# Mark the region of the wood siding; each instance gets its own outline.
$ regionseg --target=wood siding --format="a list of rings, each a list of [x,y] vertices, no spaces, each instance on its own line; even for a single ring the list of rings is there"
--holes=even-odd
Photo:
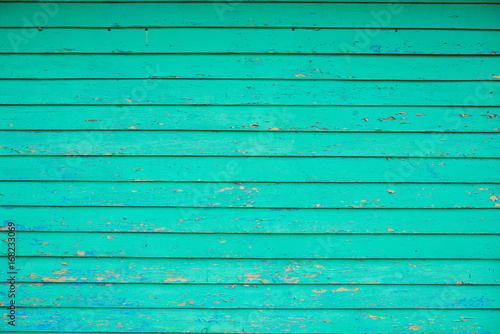
[[[7,232],[10,222],[16,225],[16,333],[108,333],[318,333],[322,334],[401,333],[500,333],[500,163],[500,2],[492,0],[404,0],[396,2],[371,0],[273,1],[96,1],[39,2],[22,0],[0,2],[0,229]],[[0,302],[4,316],[0,332],[15,332],[8,320],[8,243],[1,243]]]

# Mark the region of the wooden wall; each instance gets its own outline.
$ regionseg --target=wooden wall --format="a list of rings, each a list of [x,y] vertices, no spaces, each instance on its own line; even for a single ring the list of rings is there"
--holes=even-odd
[[[480,0],[403,1],[390,3],[375,0],[345,1],[87,1],[58,2],[0,1],[0,217],[3,231],[11,221],[16,225],[17,333],[113,333],[243,333],[500,333],[499,195],[500,9],[498,1]],[[1,280],[7,282],[7,245],[2,242]],[[0,304],[8,305],[8,282],[2,284]],[[14,332],[4,316],[0,331]]]

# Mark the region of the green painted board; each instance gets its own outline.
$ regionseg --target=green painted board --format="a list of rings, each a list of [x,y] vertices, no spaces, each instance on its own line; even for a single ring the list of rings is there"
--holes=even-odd
[[[465,183],[498,183],[500,179],[500,161],[496,159],[428,158],[389,158],[311,157],[184,157],[118,157],[114,156],[92,157],[39,156],[1,156],[0,161],[1,170],[0,181],[125,181],[148,182],[158,181],[179,182],[303,182],[311,183],[322,182],[409,182],[426,183],[430,182]]]
[[[137,284],[116,284],[68,283],[64,284],[42,283],[24,283],[17,286],[17,302],[20,307],[60,307],[69,308],[88,307],[134,309],[154,308],[207,309],[283,309],[380,309],[495,309],[500,307],[500,286],[448,286],[348,285],[331,284],[325,285],[255,285],[250,282],[247,284],[229,285],[213,284],[207,285]],[[8,300],[8,284],[4,283],[0,285],[0,298]]]
[[[0,54],[0,78],[15,79],[74,79],[101,78],[114,79],[181,78],[246,79],[360,80],[500,80],[500,57],[482,56],[440,56],[418,55],[412,56],[396,55],[375,57],[370,55],[332,55],[260,54],[256,55],[234,54],[115,54],[83,54]]]
[[[59,104],[64,105],[113,105],[117,104],[128,105],[378,105],[463,106],[498,106],[500,102],[500,81],[491,82],[446,82],[346,81],[262,80],[245,81],[237,80],[190,80],[186,79],[164,80],[116,80],[8,80],[0,81],[3,96],[0,105],[40,104],[45,105]]]
[[[0,53],[185,53],[314,53],[343,54],[347,57],[351,54],[428,54],[493,55],[500,52],[500,31],[465,30],[458,33],[454,30],[384,30],[366,31],[362,29],[327,29],[315,28],[311,29],[293,28],[286,29],[278,28],[257,29],[247,28],[160,28],[138,28],[122,29],[102,28],[98,29],[88,28],[77,29],[49,28],[40,31],[36,28],[26,29],[6,28],[0,30]]]
[[[4,321],[0,333],[48,334],[171,333],[349,334],[430,333],[497,334],[500,330],[500,171],[499,158],[500,2],[491,0],[369,0],[175,1],[169,0],[36,2],[0,0],[0,232],[0,268],[6,269],[12,260],[7,246],[9,222],[16,225],[16,328]],[[9,276],[0,277],[0,306],[7,312]]]
[[[42,131],[38,132],[0,131],[0,156],[23,155],[35,156],[50,155],[98,155],[135,156],[139,155],[150,156],[262,156],[367,157],[456,157],[479,158],[499,158],[500,149],[496,143],[497,134],[427,133],[310,133],[288,133],[276,131],[255,133],[241,132],[183,131],[106,131],[102,132],[70,131]]]
[[[444,4],[431,4],[423,6],[418,4],[382,4],[336,3],[239,3],[232,6],[222,3],[192,3],[188,2],[166,3],[153,3],[146,6],[142,3],[125,3],[117,4],[95,3],[59,3],[57,9],[47,13],[55,13],[44,23],[36,14],[44,8],[38,4],[14,3],[4,4],[0,16],[0,27],[100,27],[267,27],[285,27],[296,28],[301,27],[336,28],[340,27],[369,28],[435,28],[458,29],[500,29],[500,6],[472,5],[451,6]],[[25,21],[23,17],[36,19]]]
[[[494,260],[388,260],[376,259],[355,260],[351,259],[333,260],[309,259],[185,259],[147,258],[45,257],[19,257],[16,263],[18,274],[18,282],[35,283],[53,282],[54,284],[68,282],[93,283],[130,283],[135,284],[150,283],[173,284],[177,285],[192,284],[199,286],[206,284],[250,284],[255,285],[266,284],[302,285],[325,284],[362,284],[368,286],[375,284],[398,284],[404,287],[423,287],[424,284],[437,285],[444,290],[462,285],[498,285],[500,281],[500,261]],[[1,258],[2,264],[7,262],[7,258]]]
[[[499,323],[499,312],[495,310],[311,310],[307,311],[303,310],[195,310],[177,309],[173,310],[157,309],[109,309],[95,308],[91,305],[87,308],[66,309],[48,308],[23,308],[18,310],[18,325],[26,331],[50,331],[63,329],[68,332],[80,331],[91,332],[123,332],[127,333],[148,332],[190,333],[194,332],[213,333],[238,332],[278,333],[282,332],[295,333],[324,333],[328,334],[353,333],[361,334],[368,333],[405,333],[416,331],[424,333],[468,333],[473,331],[478,334],[495,333]],[[0,329],[11,330],[5,322]]]
[[[8,222],[15,222],[17,231],[99,232],[143,232],[166,233],[246,233],[269,234],[289,233],[304,234],[458,234],[497,234],[500,229],[499,211],[492,209],[435,209],[431,210],[411,209],[369,209],[357,210],[315,209],[285,210],[234,208],[185,208],[113,207],[0,207],[2,220],[1,229],[6,229]]]
[[[79,105],[65,106],[0,106],[0,129],[5,130],[214,130],[237,131],[298,131],[339,132],[355,131],[366,132],[498,132],[500,128],[500,108],[496,106],[492,107],[378,106],[191,106],[146,106],[142,105],[126,106],[111,106],[103,105],[83,106]]]
[[[91,257],[186,258],[213,258],[292,259],[498,259],[500,251],[499,236],[495,235],[308,235],[286,234],[275,235],[269,234],[187,234],[127,233],[63,232],[17,232],[17,242],[24,246],[18,250],[18,256]],[[6,256],[6,251],[2,250],[0,254]]]
[[[212,3],[220,10],[226,11],[236,7],[241,3],[294,3],[375,3],[391,4],[395,2],[392,0],[228,0],[224,1],[204,0],[135,0],[128,2],[141,3],[153,3],[157,2],[161,3],[178,2],[184,3],[197,2],[205,2]],[[494,5],[498,4],[498,0],[417,0],[401,0],[397,3],[435,4],[457,4],[461,5],[466,4],[487,4]],[[73,3],[90,3],[94,2],[109,3],[120,3],[125,2],[122,0],[67,0],[66,2]],[[47,1],[40,6],[46,13],[55,12],[57,7],[51,3],[57,3],[56,1]],[[31,3],[39,3],[35,0],[0,0],[0,2]],[[44,6],[45,3],[50,3],[49,5]]]
[[[499,208],[500,184],[413,184],[359,183],[355,184],[331,183],[236,183],[222,182],[218,183],[180,182],[122,182],[118,183],[106,182],[15,182],[0,182],[0,205],[43,206],[100,206],[171,207],[203,207],[278,208],[425,208]],[[187,211],[184,219],[191,218]]]

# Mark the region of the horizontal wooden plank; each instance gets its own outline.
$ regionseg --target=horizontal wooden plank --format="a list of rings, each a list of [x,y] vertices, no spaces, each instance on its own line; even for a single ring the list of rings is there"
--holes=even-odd
[[[183,3],[197,2],[204,3],[204,2],[213,3],[221,10],[229,10],[240,4],[238,3],[303,3],[346,3],[379,3],[390,4],[396,2],[393,0],[227,0],[223,2],[219,2],[214,0],[182,0]],[[487,4],[494,5],[498,4],[498,0],[400,0],[396,3],[434,4]],[[111,3],[121,3],[125,2],[136,3],[160,3],[179,2],[179,0],[135,0],[131,1],[117,0],[68,0],[64,2],[75,3],[90,3],[94,2]],[[33,3],[38,3],[36,0],[0,0],[0,2]],[[46,7],[41,7],[48,12],[51,12],[55,10],[54,5],[49,5]],[[52,0],[50,1],[46,1],[43,3],[62,3],[59,1]]]
[[[25,283],[16,285],[16,299],[18,307],[56,307],[75,308],[89,306],[103,308],[135,308],[232,309],[367,309],[492,309],[500,307],[500,287],[482,286],[422,286],[332,285],[255,285],[251,284],[225,285],[215,285],[128,284],[52,283]],[[2,283],[0,293],[1,298],[8,301],[9,283]]]
[[[498,132],[500,128],[500,107],[462,107],[370,106],[154,106],[107,106],[103,105],[85,106],[0,106],[0,129],[5,130],[214,130],[237,131],[284,131],[343,132],[347,131],[376,132]]]
[[[445,56],[433,57],[416,55],[412,57],[394,55],[389,57],[375,57],[367,55],[355,55],[348,57],[341,55],[291,55],[270,54],[250,55],[228,54],[195,55],[187,54],[180,55],[176,54],[111,55],[103,54],[86,55],[74,54],[15,54],[0,54],[0,78],[21,79],[37,79],[114,78],[118,79],[177,78],[250,79],[302,79],[357,80],[500,80],[500,57],[482,56]]]
[[[450,6],[446,4],[429,4],[424,6],[417,4],[364,4],[350,3],[238,3],[231,6],[225,3],[191,3],[187,2],[175,3],[123,3],[119,4],[99,3],[63,3],[53,6],[51,17],[47,16],[45,21],[35,19],[26,21],[23,17],[36,18],[41,11],[49,12],[49,6],[45,5],[27,3],[23,4],[14,2],[3,5],[3,10],[0,14],[1,27],[108,27],[112,28],[121,27],[288,27],[292,28],[307,27],[330,28],[340,27],[369,28],[433,28],[456,29],[499,29],[500,6],[470,5]]]
[[[500,156],[500,148],[495,143],[497,134],[430,133],[314,133],[310,132],[302,133],[269,132],[251,133],[246,132],[158,131],[149,132],[113,131],[102,132],[68,131],[59,132],[51,131],[34,132],[10,131],[0,131],[0,155],[26,155],[31,156],[54,155],[107,155],[130,156],[138,155],[149,156],[283,156],[348,157],[459,157],[496,158]]]
[[[355,184],[333,183],[239,183],[158,182],[154,183],[142,182],[34,182],[0,182],[0,205],[39,206],[101,206],[172,207],[269,208],[483,208],[500,208],[498,197],[500,191],[500,184],[411,184],[359,183]],[[192,218],[186,210],[184,219]]]
[[[265,157],[91,157],[41,156],[37,157],[21,156],[2,156],[0,160],[0,181],[136,181],[140,182],[157,181],[177,182],[181,181],[194,182],[305,182],[311,183],[322,182],[403,182],[496,183],[500,178],[500,161],[495,159],[429,158],[425,159],[409,158],[371,158],[275,157],[271,159]]]
[[[77,258],[37,257],[18,257],[16,261],[17,281],[31,283],[54,282],[121,283],[209,284],[378,284],[404,284],[488,285],[500,283],[500,261],[492,260],[341,260],[289,260],[185,259],[103,258],[81,257]],[[7,267],[8,258],[0,258],[0,263]],[[7,276],[1,281],[6,282]]]
[[[500,52],[500,31],[482,31],[466,30],[458,32],[453,30],[377,30],[355,29],[294,29],[271,28],[263,29],[239,28],[179,28],[119,29],[103,28],[99,29],[87,28],[76,29],[58,28],[45,29],[31,28],[22,29],[5,28],[0,31],[0,53],[157,53],[288,53],[366,54],[495,54]]]
[[[325,333],[329,334],[352,333],[397,333],[413,331],[424,333],[440,333],[473,332],[479,334],[494,333],[498,327],[499,312],[494,310],[308,310],[183,310],[149,309],[145,310],[135,309],[108,309],[94,308],[89,304],[89,308],[71,309],[43,308],[21,308],[17,310],[16,325],[26,331],[55,331],[63,329],[67,331],[104,332],[159,332],[188,333],[195,332],[214,333],[239,332],[279,333],[285,331],[291,333]],[[12,330],[8,323],[3,321],[1,329],[6,332]],[[4,307],[2,316],[6,317],[8,310]]]
[[[201,258],[310,259],[481,259],[497,259],[500,251],[497,235],[298,235],[294,234],[282,235],[260,234],[192,234],[120,233],[52,232],[17,232],[17,256],[129,257]],[[0,254],[5,256],[8,248],[4,247]]]
[[[500,94],[496,94],[500,86],[500,81],[489,82],[411,82],[375,81],[348,81],[260,80],[249,81],[235,80],[190,80],[186,79],[166,80],[144,80],[140,81],[129,79],[99,80],[10,80],[2,82],[3,91],[2,105],[47,104],[72,105],[147,105],[151,104],[170,105],[322,105],[391,105],[462,106],[498,106],[500,102]]]
[[[6,230],[9,221],[15,223],[17,231],[106,232],[201,233],[305,233],[360,234],[369,233],[398,234],[402,233],[435,234],[499,234],[500,228],[499,212],[494,209],[461,209],[457,210],[443,209],[424,210],[406,209],[381,209],[345,210],[329,209],[291,210],[228,208],[168,208],[94,207],[90,209],[81,207],[0,207],[0,215],[3,219],[0,230]]]

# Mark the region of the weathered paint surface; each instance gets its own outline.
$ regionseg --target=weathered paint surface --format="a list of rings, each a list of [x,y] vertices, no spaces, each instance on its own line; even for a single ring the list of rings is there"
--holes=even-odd
[[[0,114],[0,130],[98,130],[201,130],[250,131],[328,132],[499,132],[500,128],[500,108],[493,106],[476,107],[452,106],[351,106],[317,106],[313,108],[306,106],[227,106],[146,106],[140,105],[114,106],[101,105],[85,106],[77,105],[67,106],[63,105],[37,106],[3,106],[4,113]],[[479,88],[485,93],[490,94],[486,85]],[[463,103],[470,103],[467,99]]]
[[[389,57],[372,57],[368,55],[352,55],[349,60],[349,65],[345,67],[345,55],[309,55],[305,57],[301,55],[261,54],[257,55],[239,54],[194,55],[188,54],[168,54],[160,56],[148,54],[136,55],[132,54],[122,58],[120,62],[115,61],[116,55],[101,54],[90,57],[86,55],[58,55],[54,57],[35,54],[0,54],[0,73],[2,77],[14,79],[36,78],[40,79],[87,78],[115,78],[146,79],[151,77],[168,79],[185,78],[208,78],[217,79],[232,78],[241,80],[258,79],[298,79],[302,80],[315,79],[348,80],[500,80],[500,61],[499,57],[481,56],[469,56],[457,57],[453,55],[436,57],[430,57],[426,55],[415,55],[411,58],[401,55],[393,55]],[[285,61],[288,67],[280,66]],[[228,66],[232,71],[227,71]]]
[[[212,3],[159,3],[155,6],[145,6],[140,3],[128,3],[119,5],[102,3],[96,4],[74,3],[60,4],[58,14],[43,26],[51,27],[183,27],[277,27],[362,28],[373,23],[373,12],[388,11],[388,5],[372,3],[364,5],[361,10],[358,4],[341,3],[337,4],[327,3],[296,3],[292,6],[286,3],[239,3],[229,10],[225,11],[223,20]],[[497,6],[463,4],[462,6],[449,6],[441,4],[422,6],[418,4],[407,4],[404,8],[396,5],[392,6],[392,12],[400,12],[404,11],[404,15],[394,15],[387,24],[387,28],[452,28],[475,29],[498,29],[498,18],[500,10]],[[22,17],[35,15],[40,8],[39,4],[29,4],[9,3],[4,5],[4,10],[0,15],[1,25],[7,27],[28,26]],[[34,22],[31,27],[38,28]],[[163,15],[156,15],[159,11]]]
[[[309,333],[338,334],[385,333],[500,333],[500,148],[498,143],[500,124],[500,3],[492,0],[432,0],[391,2],[378,0],[169,1],[73,1],[45,3],[0,0],[0,230],[3,236],[10,222],[16,223],[17,332],[34,334],[93,333]],[[9,295],[5,274],[0,280],[0,305],[5,316]],[[1,274],[7,271],[7,244],[1,243]],[[4,320],[0,332],[14,332]]]
[[[6,27],[0,38],[0,53],[120,53],[124,54],[135,53],[240,53],[301,53],[349,54],[353,53],[366,54],[406,54],[491,55],[499,53],[498,39],[500,35],[499,30],[461,30],[459,34],[455,30],[411,29],[405,30],[391,29],[377,30],[368,37],[369,43],[364,40],[360,41],[359,29],[285,28],[235,28],[201,28],[197,29],[187,28],[154,28],[115,29],[111,27],[98,29],[89,28],[71,29],[59,28],[33,29],[32,36],[28,43],[10,39],[18,30]]]

